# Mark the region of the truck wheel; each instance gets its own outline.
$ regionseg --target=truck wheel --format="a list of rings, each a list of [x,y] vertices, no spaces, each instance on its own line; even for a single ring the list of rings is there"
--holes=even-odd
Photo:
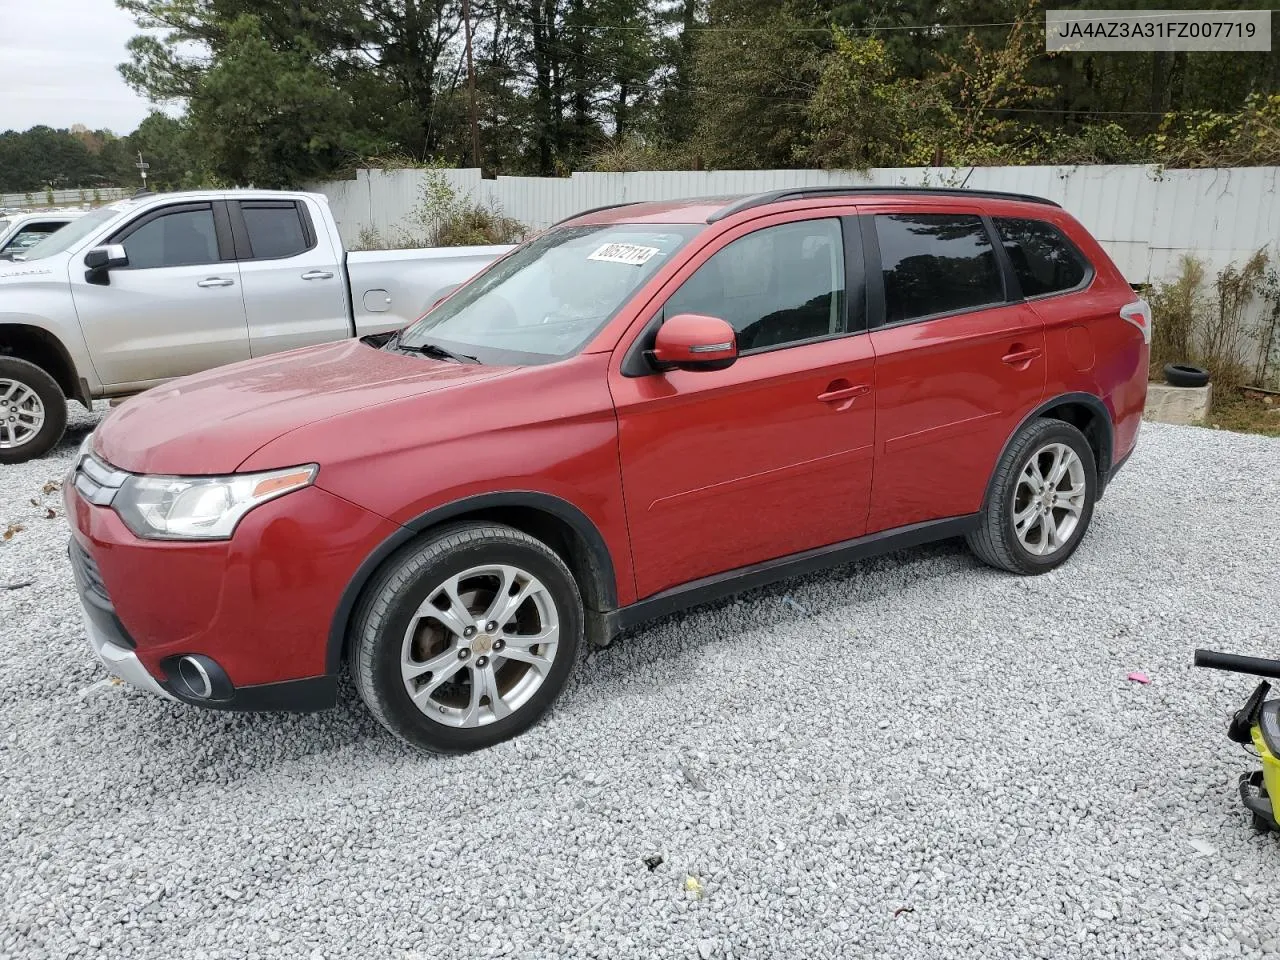
[[[1083,433],[1074,426],[1058,419],[1035,419],[1020,430],[998,463],[978,529],[967,535],[967,543],[978,558],[990,566],[1024,575],[1045,573],[1066,561],[1079,545],[1089,525],[1097,495],[1098,481],[1094,455]]]
[[[564,686],[575,662],[585,618],[579,588],[562,559],[541,541],[506,525],[474,522],[448,526],[403,549],[365,591],[352,623],[349,669],[361,698],[377,719],[394,734],[411,745],[434,752],[460,752],[488,747],[526,730],[548,710]]]
[[[27,361],[9,356],[0,356],[0,464],[16,464],[43,456],[62,438],[67,419],[66,401],[56,381],[41,368]]]

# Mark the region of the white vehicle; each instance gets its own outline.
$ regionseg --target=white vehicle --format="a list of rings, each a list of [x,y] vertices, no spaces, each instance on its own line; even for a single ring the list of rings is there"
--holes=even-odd
[[[85,211],[75,210],[49,210],[30,213],[11,213],[0,216],[0,261],[11,261],[24,254],[33,246],[79,217],[83,216]]]
[[[131,395],[177,377],[292,348],[400,329],[510,248],[493,246],[345,253],[325,196],[307,193],[239,190],[145,195],[93,210],[25,251],[20,262],[0,265],[0,463],[17,463],[42,455],[60,439],[66,423],[66,398],[89,407],[94,399]]]

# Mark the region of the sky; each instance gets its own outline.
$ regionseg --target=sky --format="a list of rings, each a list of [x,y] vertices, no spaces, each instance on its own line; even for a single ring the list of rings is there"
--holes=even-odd
[[[114,6],[114,0],[0,0],[0,130],[24,130],[38,123],[63,129],[79,122],[92,129],[107,128],[121,135],[131,133],[152,108],[124,83],[115,66],[127,58],[125,44],[137,31],[131,17]]]

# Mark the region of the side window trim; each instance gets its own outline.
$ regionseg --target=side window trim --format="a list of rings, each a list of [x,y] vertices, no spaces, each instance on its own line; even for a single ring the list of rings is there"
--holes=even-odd
[[[1000,273],[1005,303],[1018,302],[1025,299],[1011,259],[995,226],[993,218],[986,214],[982,214],[981,218],[993,249]]]
[[[871,329],[889,329],[987,310],[1008,305],[1012,302],[1008,297],[1008,287],[1001,258],[1002,245],[996,242],[992,245],[1001,248],[996,254],[997,262],[1000,266],[1001,284],[1005,299],[974,305],[957,310],[944,311],[894,322],[888,322],[882,265],[878,236],[875,224],[876,216],[895,216],[902,211],[883,210],[878,212],[860,215],[863,225],[863,240],[867,253],[868,313]],[[935,215],[955,214],[962,216],[976,216],[983,220],[989,241],[998,241],[986,215],[974,210],[917,211],[907,211]]]
[[[213,216],[219,259],[209,264],[235,261],[230,231],[225,221],[225,204],[221,201],[197,201],[171,204],[154,208],[142,214],[110,235],[98,246],[122,243],[138,230],[150,223],[164,216],[176,213],[209,211]],[[127,267],[122,269],[172,269],[162,265],[161,267]],[[206,264],[189,264],[183,266],[200,266]]]
[[[264,200],[237,200],[229,203],[231,214],[231,227],[236,259],[243,261],[265,261],[290,259],[316,249],[318,238],[307,205],[300,200]],[[254,256],[247,226],[243,213],[245,204],[255,208],[274,209],[292,209],[299,220],[304,241],[307,245],[303,250],[283,256],[276,257]]]
[[[1040,301],[1075,293],[1088,289],[1096,278],[1097,272],[1093,263],[1058,225],[1046,220],[1032,217],[1003,217],[997,219],[1021,219],[1032,220],[1049,228],[1056,234],[1066,248],[1072,252],[1084,266],[1084,274],[1081,280],[1072,287],[1028,296],[1021,293],[1021,285],[1017,278],[1003,241],[993,217],[990,221],[990,226],[1002,265],[1007,263],[1012,290],[1018,291],[1020,300],[1028,302]]]

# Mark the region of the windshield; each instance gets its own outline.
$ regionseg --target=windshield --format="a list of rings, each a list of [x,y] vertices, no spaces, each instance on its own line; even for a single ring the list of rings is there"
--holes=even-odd
[[[66,226],[49,235],[44,239],[25,251],[22,256],[25,261],[31,261],[62,253],[118,215],[119,211],[110,207],[102,207],[72,221]]]
[[[415,349],[434,346],[487,363],[504,364],[547,363],[576,353],[615,315],[634,291],[650,278],[674,253],[706,226],[689,224],[608,224],[554,229],[529,242],[463,287],[459,292],[415,323],[388,346]]]

